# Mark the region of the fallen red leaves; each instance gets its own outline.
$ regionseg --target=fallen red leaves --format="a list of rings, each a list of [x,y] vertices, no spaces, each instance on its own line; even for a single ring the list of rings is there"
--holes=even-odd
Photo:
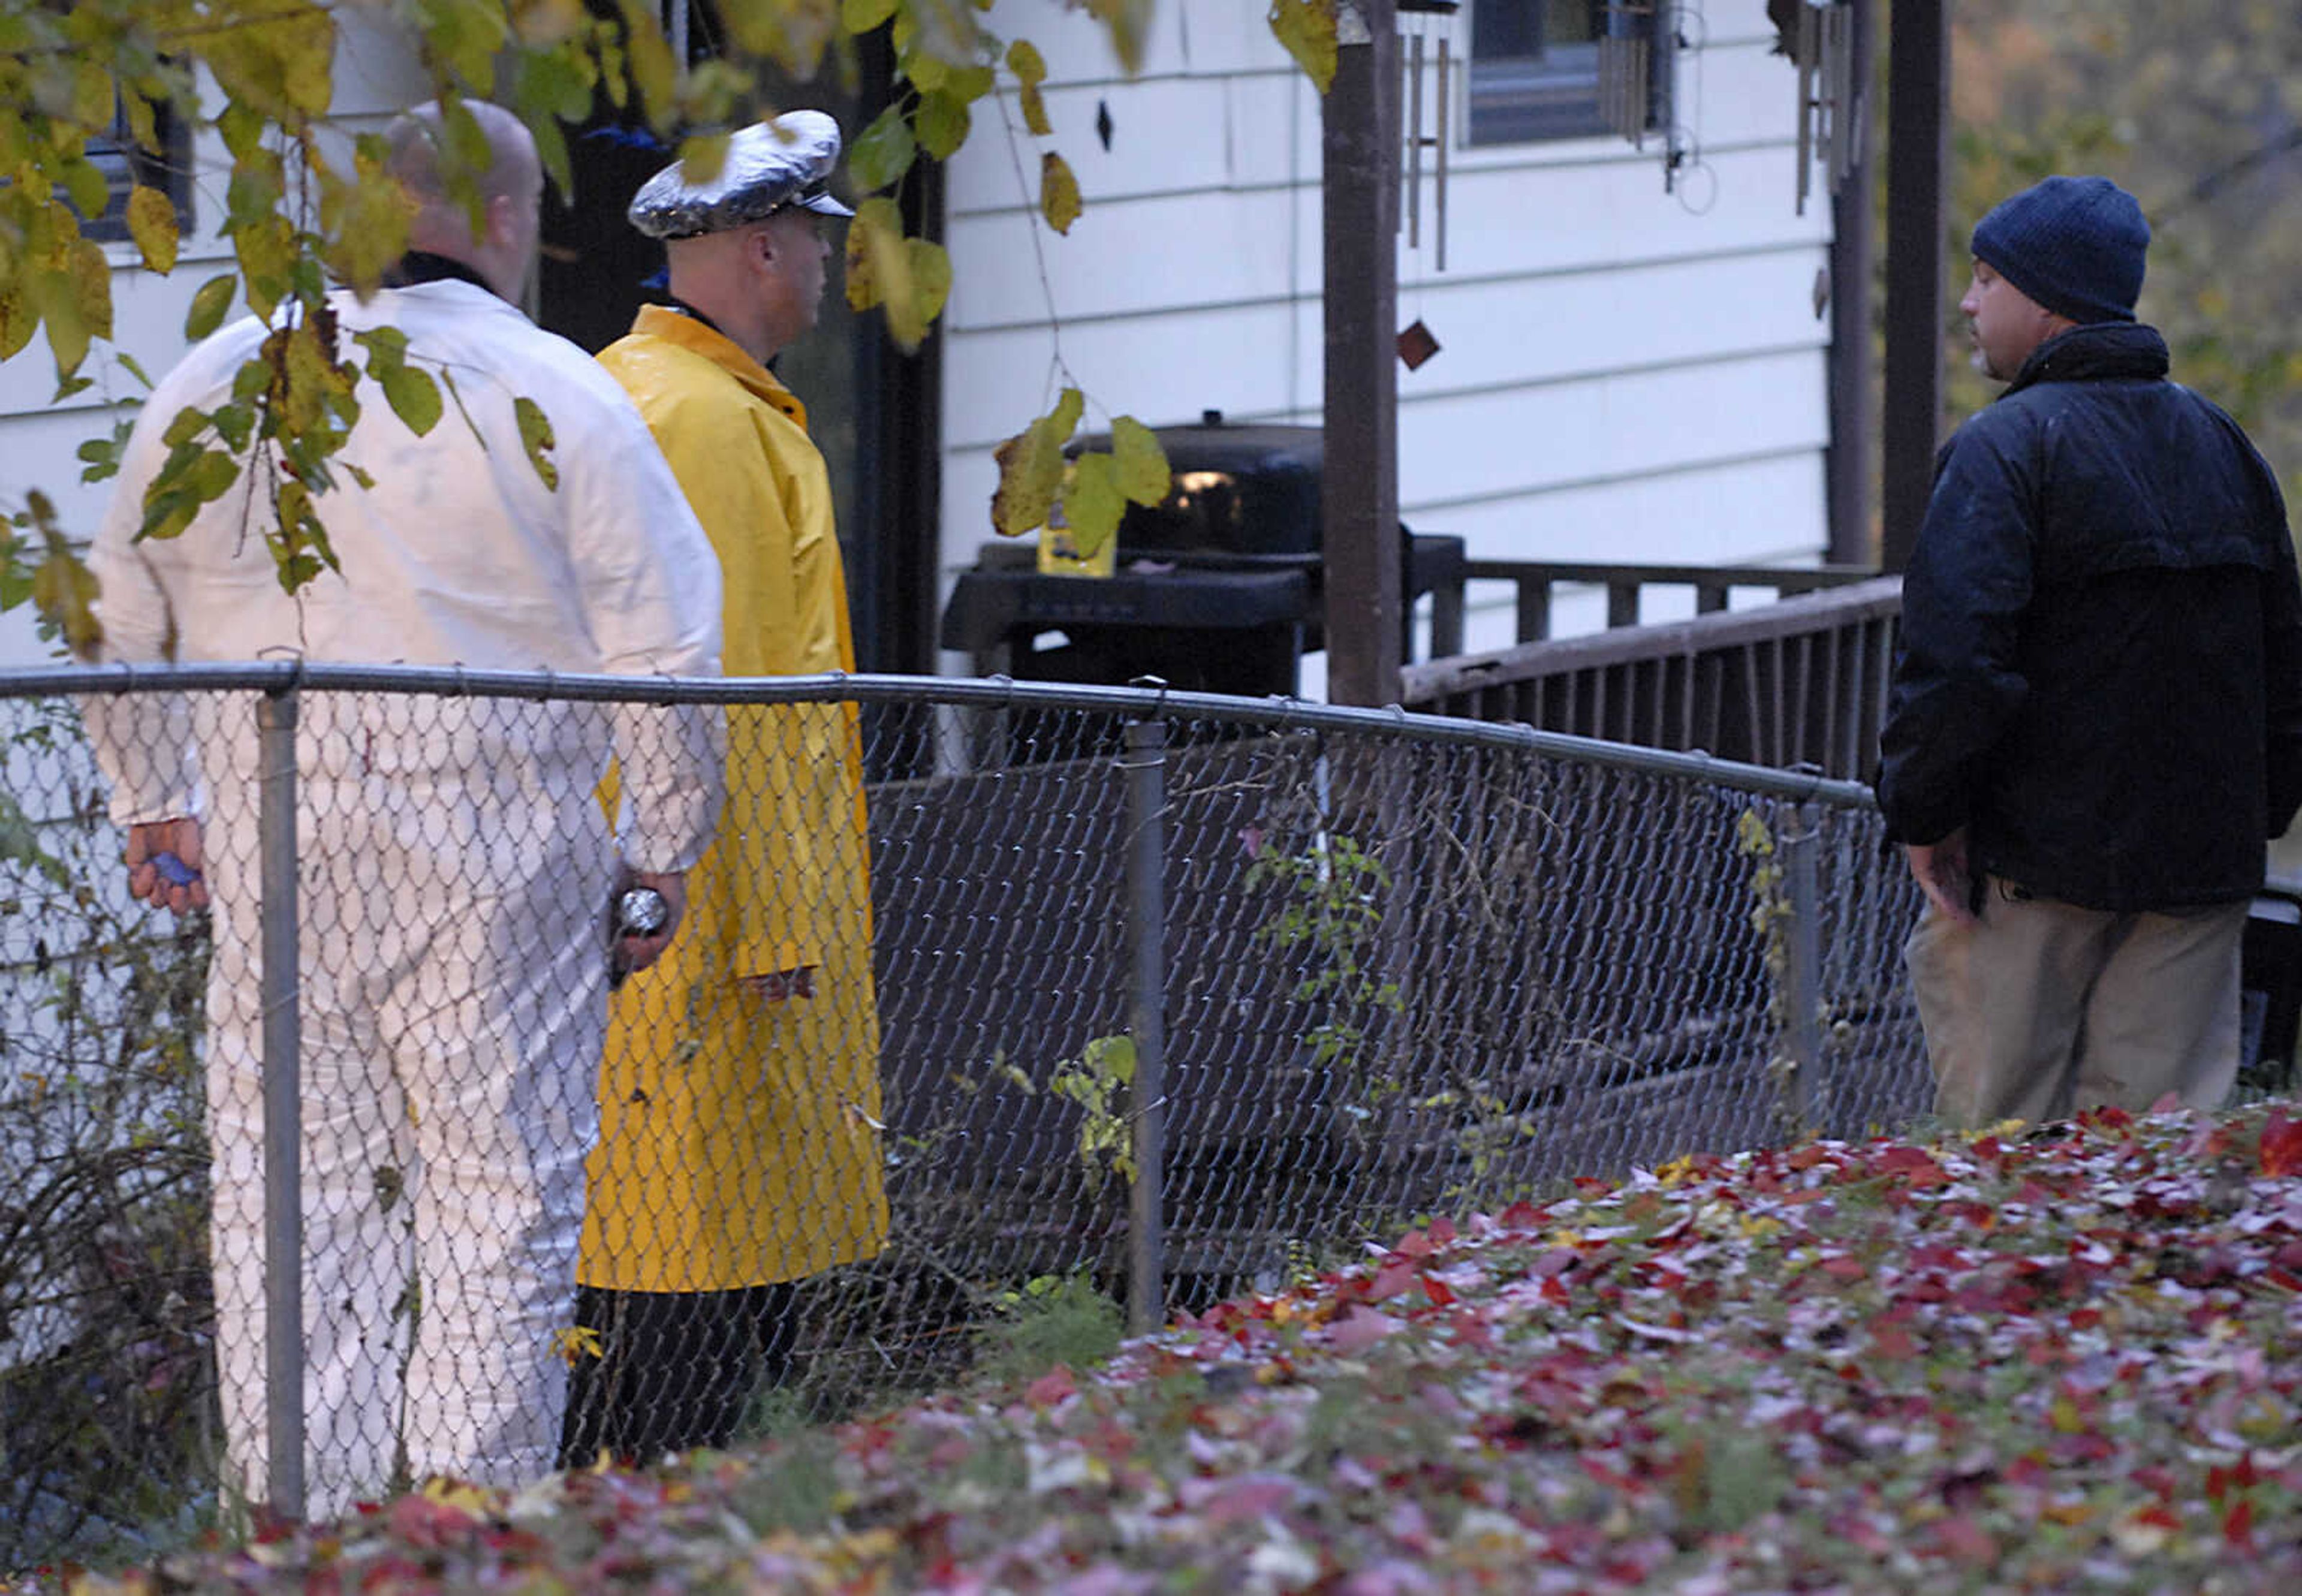
[[[1428,1225],[1354,1267],[1188,1317],[1093,1373],[1057,1369],[1020,1389],[954,1394],[861,1423],[649,1475],[576,1474],[520,1494],[412,1497],[357,1522],[129,1575],[113,1588],[436,1590],[492,1587],[1141,1594],[1186,1588],[1375,1596],[1447,1591],[2302,1591],[2302,1124],[2278,1110],[2218,1117],[2093,1113],[2074,1125],[1923,1147],[1884,1142],[1686,1160],[1617,1185],[1584,1180],[1563,1200]]]

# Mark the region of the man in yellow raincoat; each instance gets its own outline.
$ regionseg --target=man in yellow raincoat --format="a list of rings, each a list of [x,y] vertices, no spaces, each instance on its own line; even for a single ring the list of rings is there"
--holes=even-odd
[[[790,1281],[878,1253],[886,1239],[866,821],[859,741],[853,705],[731,708],[727,802],[718,837],[691,874],[684,933],[665,959],[631,977],[616,996],[601,1080],[601,1139],[592,1155],[579,1268],[578,1350],[561,1458],[572,1467],[608,1452],[643,1464],[673,1451],[727,1444],[753,1390],[780,1376],[790,1340]],[[829,249],[819,218],[852,215],[824,187],[841,149],[833,119],[802,110],[735,134],[716,177],[690,184],[676,163],[643,185],[628,211],[635,227],[667,242],[671,304],[643,307],[632,331],[600,357],[636,402],[718,553],[725,596],[724,668],[732,676],[853,669],[849,616],[825,463],[807,434],[805,408],[767,368],[774,355],[815,325]]]

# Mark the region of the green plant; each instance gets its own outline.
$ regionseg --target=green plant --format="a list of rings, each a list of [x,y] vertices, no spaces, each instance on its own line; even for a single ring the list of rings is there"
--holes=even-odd
[[[976,1331],[979,1373],[994,1382],[1009,1382],[1029,1380],[1060,1364],[1076,1370],[1101,1363],[1116,1352],[1123,1336],[1123,1313],[1119,1304],[1097,1288],[1089,1273],[1082,1270],[1067,1274],[1035,1276],[1019,1286],[997,1290],[989,1300],[996,1316]]]
[[[1284,850],[1266,836],[1257,838],[1245,885],[1250,889],[1267,885],[1281,889],[1280,908],[1255,934],[1256,942],[1294,957],[1306,968],[1290,993],[1295,1003],[1317,1005],[1318,1018],[1300,1035],[1315,1064],[1327,1067],[1347,1086],[1341,1098],[1346,1112],[1363,1119],[1401,1088],[1394,1078],[1365,1078],[1371,1029],[1381,1016],[1399,1012],[1404,1004],[1398,984],[1385,978],[1381,945],[1385,898],[1392,881],[1382,861],[1348,836],[1322,830],[1300,850]]]

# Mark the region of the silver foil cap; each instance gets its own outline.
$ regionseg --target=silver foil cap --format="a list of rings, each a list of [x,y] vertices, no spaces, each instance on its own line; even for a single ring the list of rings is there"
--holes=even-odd
[[[676,161],[643,183],[627,209],[627,218],[636,230],[651,239],[674,239],[732,230],[792,206],[841,218],[854,213],[828,192],[828,183],[842,152],[841,136],[836,120],[822,112],[799,109],[733,133],[721,168],[708,182],[686,182]]]
[[[618,895],[615,907],[616,931],[619,937],[645,938],[657,935],[668,921],[670,915],[668,902],[660,892],[648,886],[626,889]]]

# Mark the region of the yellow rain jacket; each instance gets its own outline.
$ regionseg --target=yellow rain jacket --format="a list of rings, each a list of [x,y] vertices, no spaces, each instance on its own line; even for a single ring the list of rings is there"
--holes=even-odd
[[[601,1080],[601,1139],[591,1158],[578,1278],[589,1287],[654,1293],[724,1290],[793,1280],[878,1253],[886,1239],[867,834],[859,736],[852,704],[730,708],[727,799],[718,837],[688,878],[687,915],[665,956],[616,993]],[[854,668],[845,586],[825,465],[807,433],[804,406],[750,356],[707,324],[651,306],[600,359],[635,400],[720,558],[725,599],[724,668],[728,676],[787,675]],[[743,987],[740,979],[813,966],[813,997],[771,1002]]]

